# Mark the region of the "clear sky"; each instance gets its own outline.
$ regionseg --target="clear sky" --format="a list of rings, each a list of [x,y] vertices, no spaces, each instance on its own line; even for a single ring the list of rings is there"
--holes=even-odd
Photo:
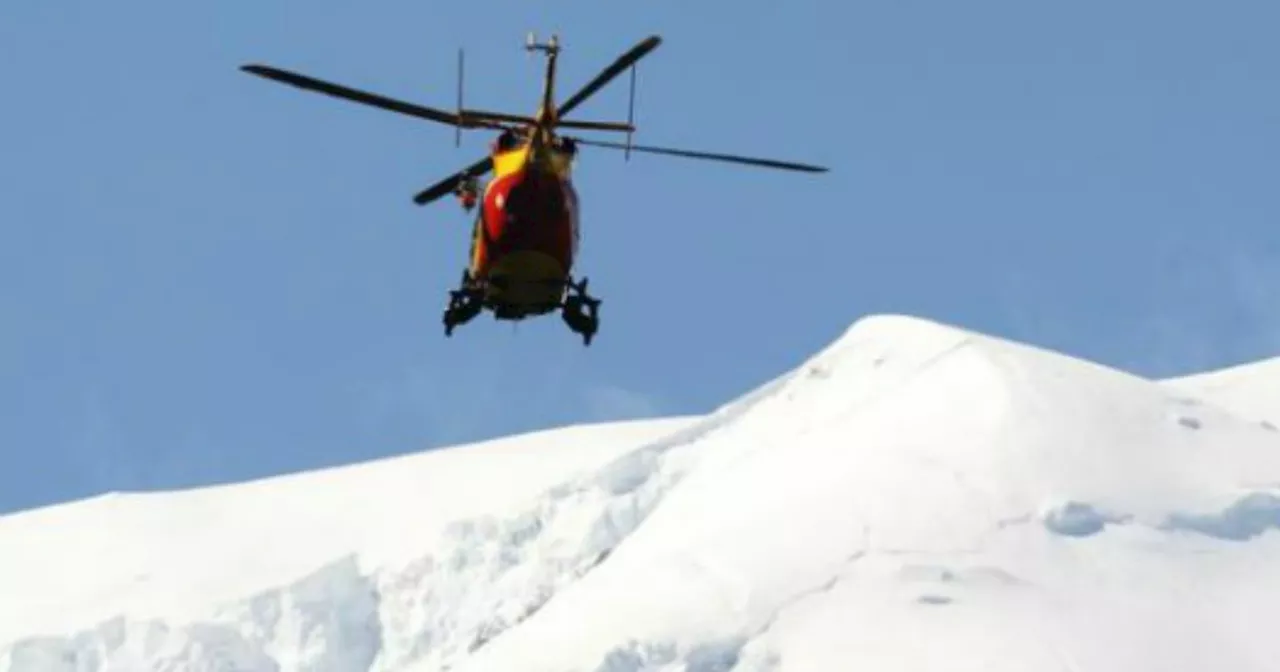
[[[0,512],[110,491],[181,487],[339,464],[564,423],[705,411],[790,368],[868,313],[909,313],[1028,341],[1148,374],[1169,375],[1280,354],[1280,39],[1280,5],[1268,1],[1178,2],[1085,0],[1071,3],[805,0],[683,3],[525,2],[472,3],[285,1],[267,3],[18,2],[0,6]],[[601,333],[588,349],[555,318],[513,326],[483,318],[444,339],[439,314],[466,261],[468,218],[450,201],[414,207],[411,194],[480,156],[490,136],[471,131],[455,149],[452,129],[281,86],[237,71],[244,62],[263,62],[446,108],[453,104],[456,49],[467,48],[467,104],[530,113],[536,104],[541,63],[521,49],[528,30],[561,33],[562,97],[646,34],[666,40],[639,68],[636,141],[825,163],[833,172],[810,175],[584,148],[578,167],[585,230],[580,270],[603,300]],[[625,76],[577,111],[579,117],[625,119]]]

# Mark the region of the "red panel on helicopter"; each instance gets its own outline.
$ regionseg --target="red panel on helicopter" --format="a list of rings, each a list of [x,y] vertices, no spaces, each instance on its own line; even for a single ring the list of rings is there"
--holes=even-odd
[[[495,179],[486,189],[483,205],[483,218],[488,240],[487,258],[494,264],[508,254],[519,252],[539,252],[553,258],[564,272],[571,267],[576,249],[576,195],[569,183],[547,174],[521,170]]]

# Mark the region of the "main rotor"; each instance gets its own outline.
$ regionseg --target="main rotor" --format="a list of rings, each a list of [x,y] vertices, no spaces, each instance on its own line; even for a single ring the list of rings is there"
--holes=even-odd
[[[558,35],[552,34],[545,43],[538,40],[536,33],[531,32],[526,35],[525,50],[531,54],[540,52],[546,57],[542,88],[538,106],[533,116],[528,116],[468,108],[458,104],[459,128],[501,128],[505,130],[527,132],[535,142],[549,142],[558,128],[628,133],[628,141],[635,128],[631,116],[624,122],[565,119],[566,115],[628,67],[632,70],[632,94],[634,98],[634,76],[635,62],[662,43],[660,37],[652,36],[641,42],[624,54],[568,100],[558,106],[555,102],[557,65],[562,46]],[[462,86],[461,66],[459,72],[459,92]]]
[[[710,160],[805,172],[827,172],[825,167],[767,159],[680,149],[635,145],[630,141],[634,132],[635,64],[662,43],[661,36],[652,35],[640,41],[559,105],[555,105],[555,82],[557,62],[561,49],[559,37],[553,33],[546,42],[539,42],[532,31],[526,37],[525,48],[529,53],[541,52],[547,57],[541,98],[535,116],[529,116],[465,108],[462,103],[463,55],[459,50],[457,109],[453,113],[347,87],[269,66],[253,64],[242,66],[243,71],[290,85],[409,116],[454,126],[460,134],[463,129],[498,129],[508,132],[527,132],[535,148],[552,142],[556,128],[564,128],[627,133],[627,143],[564,136],[578,145],[624,150],[627,160],[633,151]],[[624,71],[630,69],[630,95],[627,122],[590,121],[566,119],[569,114]],[[451,193],[463,182],[491,171],[493,167],[493,157],[487,156],[414,195],[414,202],[423,205]]]

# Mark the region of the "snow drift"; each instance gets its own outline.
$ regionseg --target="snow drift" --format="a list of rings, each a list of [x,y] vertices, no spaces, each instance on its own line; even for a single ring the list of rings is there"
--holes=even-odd
[[[212,670],[337,672],[352,670],[581,671],[1011,670],[1136,671],[1280,669],[1280,641],[1270,635],[1280,604],[1280,395],[1280,369],[1266,363],[1170,381],[1152,381],[1056,353],[910,317],[882,316],[864,319],[802,366],[707,416],[564,429],[340,469],[186,492],[109,496],[0,518],[0,671]]]

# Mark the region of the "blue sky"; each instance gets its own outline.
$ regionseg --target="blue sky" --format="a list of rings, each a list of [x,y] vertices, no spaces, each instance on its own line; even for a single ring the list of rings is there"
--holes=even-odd
[[[296,1],[267,3],[80,2],[8,2],[0,6],[0,223],[0,512],[111,491],[183,487],[344,463],[570,422],[705,411],[790,368],[868,313],[910,313],[1028,341],[1148,374],[1169,375],[1279,354],[1280,124],[1279,6],[1272,2],[973,2],[465,3]],[[601,334],[588,350],[555,318],[513,326],[481,318],[445,340],[439,314],[465,262],[468,222],[450,201],[419,209],[411,194],[479,156],[490,137],[470,132],[456,149],[451,129],[284,87],[239,73],[241,63],[263,62],[430,104],[453,105],[455,49],[467,49],[467,103],[481,108],[533,111],[541,65],[520,48],[527,30],[562,35],[562,97],[643,36],[660,33],[666,41],[638,69],[637,141],[829,164],[821,176],[584,149],[578,177],[585,226],[580,270],[603,299]],[[625,119],[627,82],[623,77],[576,112],[580,117]]]

